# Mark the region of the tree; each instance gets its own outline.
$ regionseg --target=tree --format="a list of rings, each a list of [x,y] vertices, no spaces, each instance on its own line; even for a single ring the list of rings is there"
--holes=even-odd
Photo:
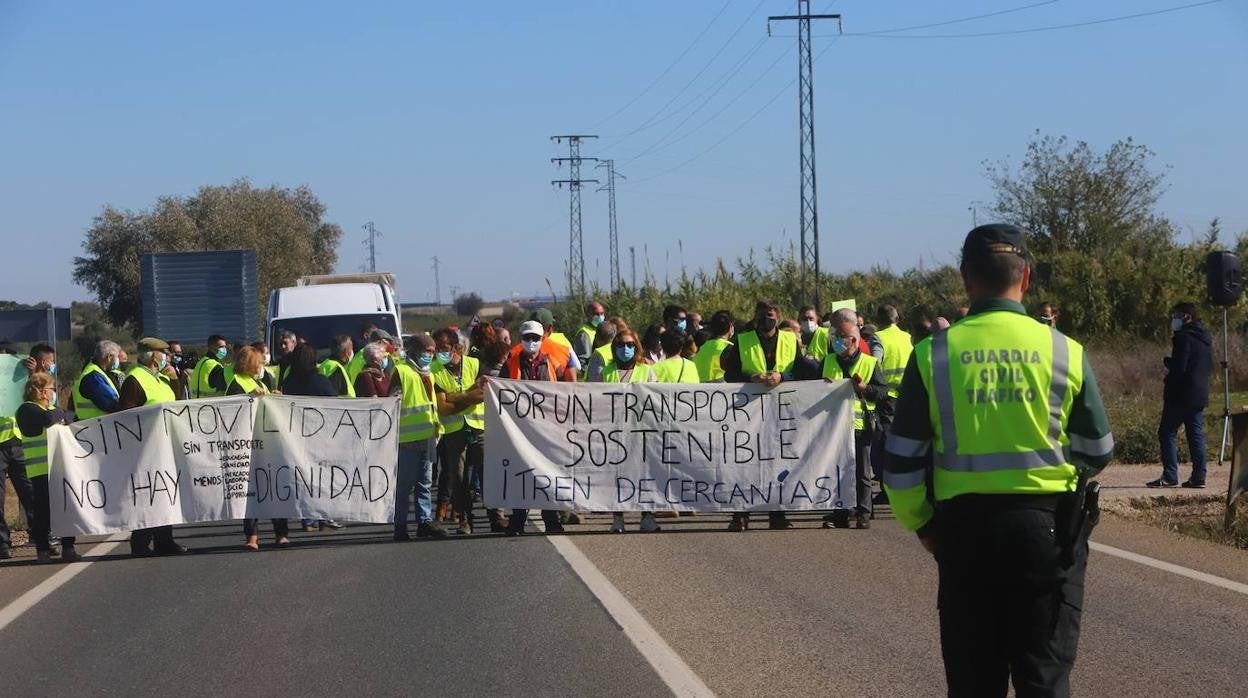
[[[141,319],[139,259],[145,253],[237,249],[256,249],[258,272],[258,302],[263,309],[271,289],[293,284],[300,275],[331,273],[337,258],[337,246],[342,234],[340,226],[322,220],[326,209],[309,188],[255,188],[247,179],[240,179],[227,186],[205,186],[189,197],[168,196],[159,198],[151,210],[135,212],[106,206],[93,220],[83,243],[86,255],[75,258],[74,280],[94,293],[112,325],[135,327]]]
[[[463,316],[470,316],[476,314],[483,307],[484,302],[480,295],[474,292],[457,295],[453,301],[453,307],[456,313]]]

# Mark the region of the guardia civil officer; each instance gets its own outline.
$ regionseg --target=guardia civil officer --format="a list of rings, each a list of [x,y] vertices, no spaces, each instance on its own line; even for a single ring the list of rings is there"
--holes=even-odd
[[[962,247],[961,273],[971,305],[968,317],[918,343],[903,375],[894,422],[889,436],[883,481],[898,522],[917,533],[924,547],[935,556],[939,571],[939,608],[942,650],[950,696],[1005,696],[1011,679],[1018,696],[1068,696],[1069,675],[1074,662],[1082,608],[1088,534],[1096,519],[1095,486],[1086,489],[1086,476],[1103,468],[1112,456],[1113,441],[1099,392],[1082,346],[1055,329],[1035,322],[1020,303],[1032,276],[1023,233],[1011,225],[995,224],[974,228]]]

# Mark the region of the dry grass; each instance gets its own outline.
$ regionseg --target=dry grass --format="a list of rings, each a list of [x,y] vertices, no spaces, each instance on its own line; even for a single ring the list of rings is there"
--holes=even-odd
[[[1174,496],[1145,497],[1122,500],[1102,500],[1102,508],[1104,512],[1181,534],[1243,549],[1248,549],[1248,495],[1241,495],[1236,519],[1228,529],[1225,524],[1225,498],[1215,495],[1189,496]]]

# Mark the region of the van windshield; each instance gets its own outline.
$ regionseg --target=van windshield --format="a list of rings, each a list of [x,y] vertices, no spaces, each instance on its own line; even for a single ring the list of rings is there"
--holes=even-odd
[[[364,328],[372,324],[396,337],[400,336],[394,315],[381,314],[364,314],[284,318],[271,321],[270,334],[274,355],[278,353],[277,347],[281,333],[288,330],[317,349],[320,356],[327,355],[334,338],[339,335],[346,335],[352,338],[357,350],[362,346]]]

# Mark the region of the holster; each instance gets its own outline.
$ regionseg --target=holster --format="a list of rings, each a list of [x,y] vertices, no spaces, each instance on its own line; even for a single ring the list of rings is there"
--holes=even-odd
[[[1074,564],[1076,555],[1090,536],[1093,529],[1099,522],[1100,513],[1099,500],[1100,484],[1095,481],[1088,481],[1086,472],[1080,472],[1076,492],[1062,495],[1055,512],[1055,532],[1059,548],[1061,565],[1067,568]]]

